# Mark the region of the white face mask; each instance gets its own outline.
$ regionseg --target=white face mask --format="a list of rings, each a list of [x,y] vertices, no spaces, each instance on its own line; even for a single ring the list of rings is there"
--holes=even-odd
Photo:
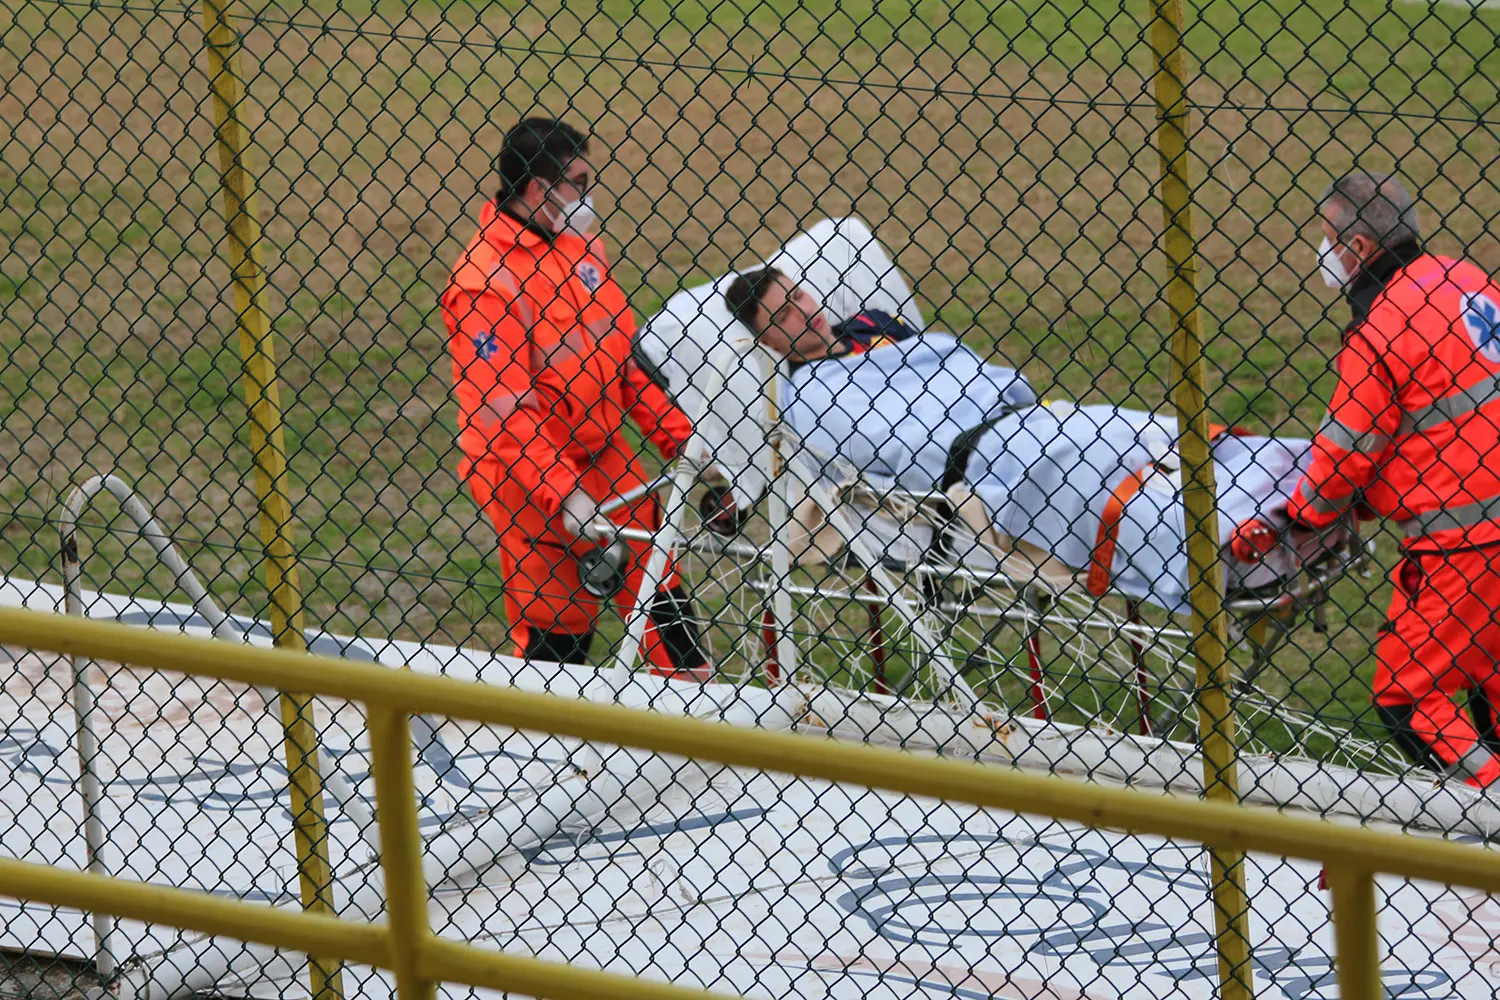
[[[566,231],[585,238],[592,232],[597,222],[597,215],[594,209],[591,196],[586,196],[582,199],[565,202],[558,207],[558,221],[555,227],[557,231]]]
[[[1325,237],[1319,248],[1318,264],[1320,274],[1326,286],[1333,289],[1342,289],[1347,285],[1349,277],[1340,257],[1329,240]]]

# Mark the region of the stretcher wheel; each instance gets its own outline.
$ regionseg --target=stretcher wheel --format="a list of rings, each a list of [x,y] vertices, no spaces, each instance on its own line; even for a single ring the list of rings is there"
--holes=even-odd
[[[577,556],[577,567],[581,585],[586,592],[600,600],[611,598],[624,587],[626,571],[631,555],[629,547],[623,542],[616,541],[610,544],[591,549]]]

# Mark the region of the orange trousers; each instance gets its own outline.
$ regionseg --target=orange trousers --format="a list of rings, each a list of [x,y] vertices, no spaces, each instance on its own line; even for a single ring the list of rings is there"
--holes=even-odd
[[[600,602],[581,587],[574,556],[593,542],[579,540],[559,530],[556,521],[533,502],[529,488],[511,478],[502,463],[488,457],[477,460],[465,459],[458,470],[498,534],[505,610],[516,657],[523,655],[534,631],[580,635],[593,631],[602,612]],[[594,501],[602,503],[646,481],[638,460],[617,435],[588,465],[579,483]],[[618,509],[607,517],[616,524],[654,532],[659,526],[659,505],[654,494]],[[612,599],[620,615],[628,614],[635,600],[650,549],[648,543],[631,541],[632,558],[623,588]],[[642,653],[655,672],[672,673],[673,666],[654,624],[648,619]],[[675,565],[670,560],[659,589],[668,590],[680,583]]]
[[[1394,573],[1395,588],[1385,629],[1376,649],[1377,665],[1373,690],[1374,702],[1390,725],[1399,718],[1398,738],[1415,739],[1447,767],[1483,788],[1500,778],[1500,760],[1480,741],[1493,735],[1479,732],[1455,700],[1464,691],[1482,694],[1492,706],[1500,706],[1500,546],[1453,552],[1407,554]]]

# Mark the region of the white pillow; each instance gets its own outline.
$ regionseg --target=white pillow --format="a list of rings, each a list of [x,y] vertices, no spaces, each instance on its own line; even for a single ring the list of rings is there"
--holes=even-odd
[[[747,506],[762,494],[769,482],[770,450],[767,441],[766,388],[776,359],[758,346],[749,330],[732,319],[722,296],[738,272],[676,294],[637,332],[635,353],[653,369],[714,451],[716,461],[730,475],[738,503]],[[836,324],[868,307],[898,315],[919,332],[926,326],[907,283],[888,254],[861,219],[824,219],[791,240],[767,261],[813,292],[823,303],[831,321]],[[711,361],[725,373],[723,386],[710,365]]]

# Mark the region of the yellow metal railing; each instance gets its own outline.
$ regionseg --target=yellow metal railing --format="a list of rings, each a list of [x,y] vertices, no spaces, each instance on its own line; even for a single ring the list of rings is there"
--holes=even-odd
[[[743,766],[1046,816],[1094,826],[1192,840],[1227,853],[1253,851],[1317,861],[1325,865],[1332,893],[1340,993],[1344,1000],[1383,1000],[1374,876],[1380,872],[1500,893],[1500,856],[1471,846],[1381,833],[1217,802],[1174,798],[784,733],[752,730],[281,650],[259,649],[17,609],[0,609],[0,643],[362,702],[367,710],[387,897],[385,926],[225,900],[201,893],[137,883],[13,860],[0,860],[0,895],[180,927],[393,970],[402,1000],[434,996],[434,983],[444,981],[563,1000],[604,997],[662,1000],[704,996],[703,992],[487,950],[435,937],[428,921],[415,800],[409,717],[428,713]]]

